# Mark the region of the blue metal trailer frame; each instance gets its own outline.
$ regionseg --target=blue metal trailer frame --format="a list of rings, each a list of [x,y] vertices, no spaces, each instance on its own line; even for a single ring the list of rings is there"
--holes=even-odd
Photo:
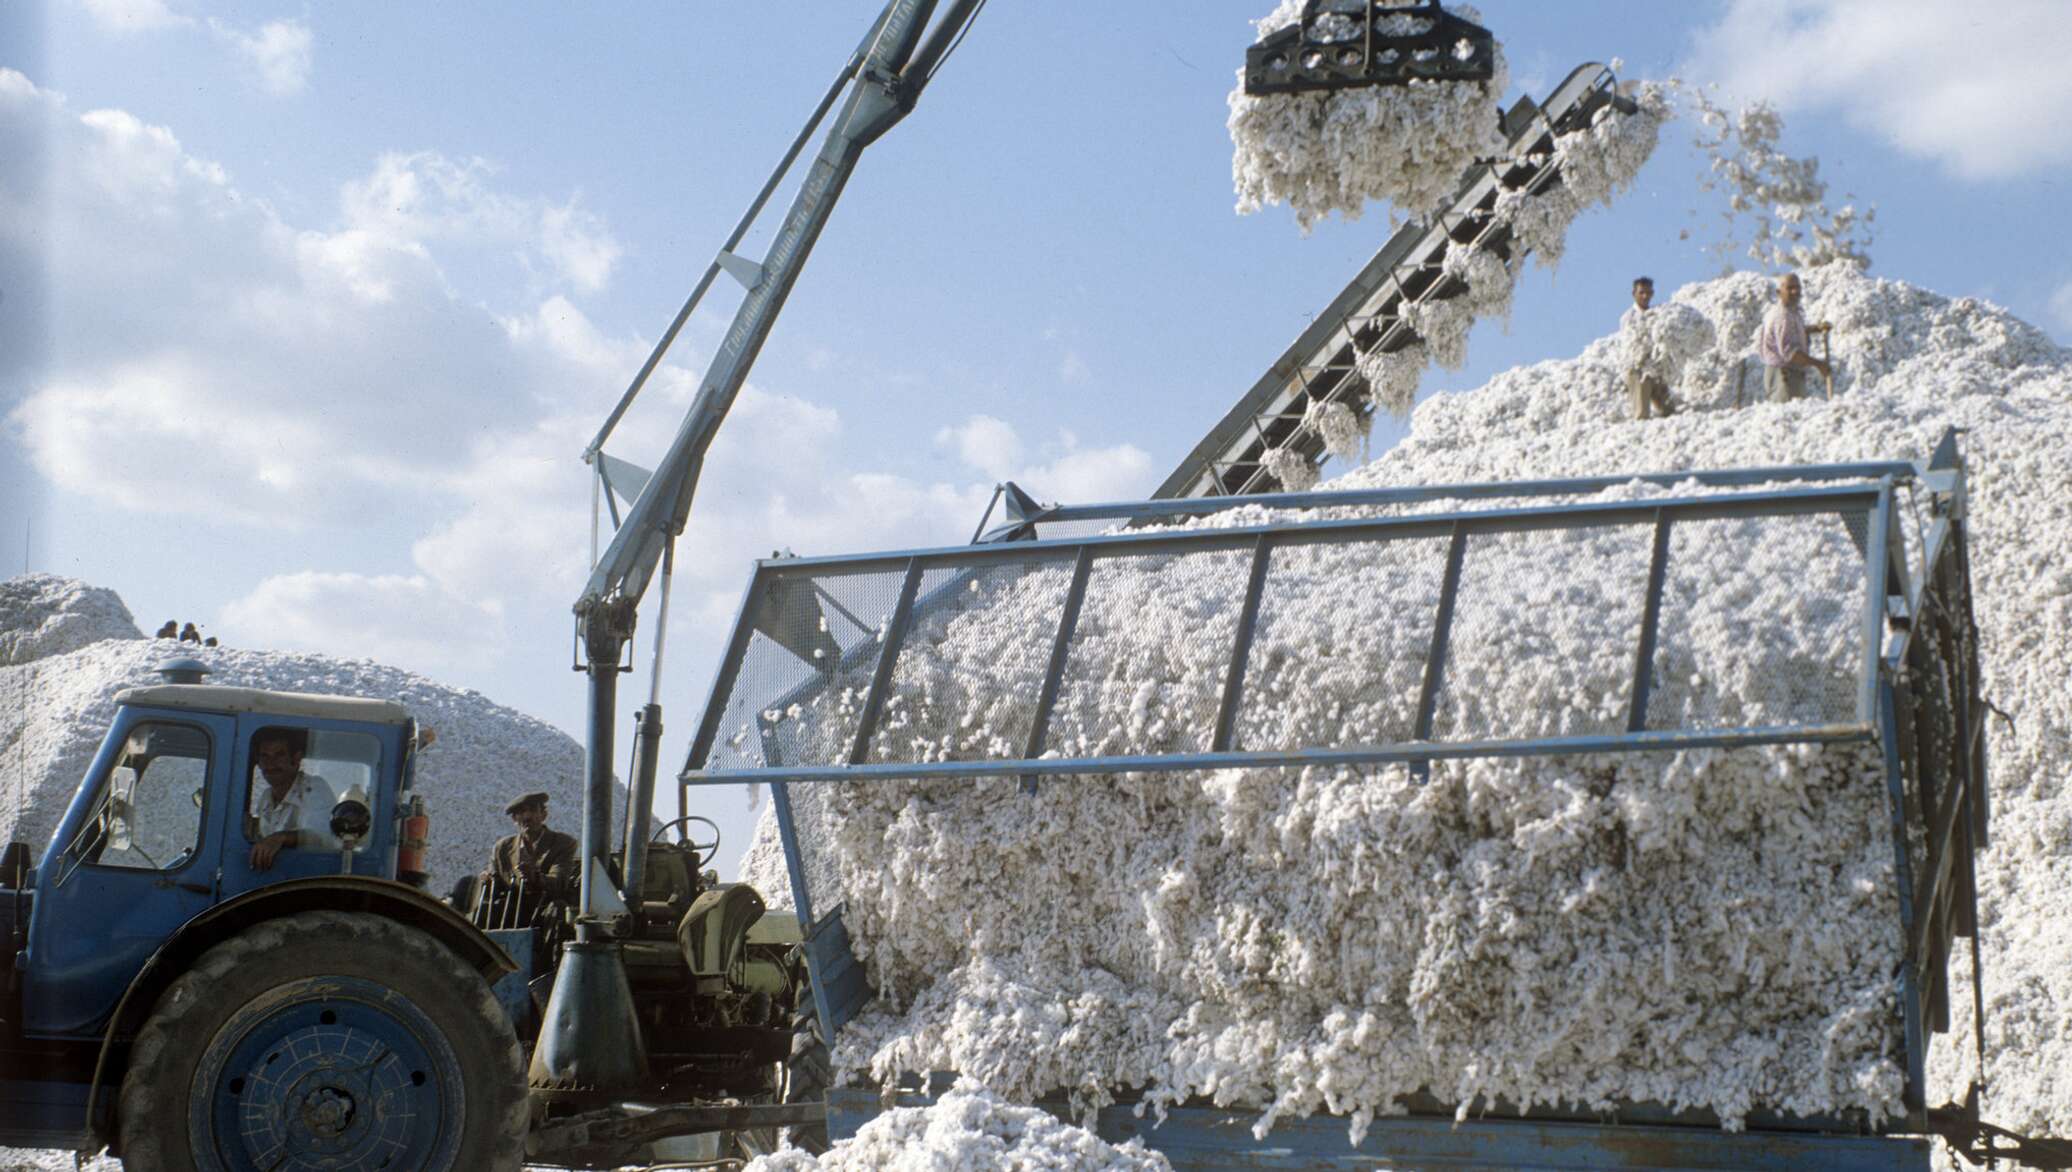
[[[1610,1153],[1633,1148],[1673,1162],[1629,1165],[1714,1167],[1719,1144],[1735,1145],[1743,1167],[1775,1136],[1785,1147],[1837,1139],[1823,1159],[1847,1160],[1841,1133],[1922,1136],[1937,1128],[1924,1097],[1928,1035],[1949,1029],[1949,956],[1959,938],[1971,939],[1973,1018],[1982,1048],[1983,1000],[1978,980],[1975,861],[1986,840],[1988,814],[1977,642],[1969,598],[1964,471],[1952,433],[1927,460],[1047,507],[1007,491],[1008,519],[972,546],[758,562],[680,781],[687,787],[755,782],[769,784],[807,951],[819,1027],[828,1040],[872,995],[850,948],[840,906],[816,909],[789,787],[794,784],[961,777],[1072,778],[1230,768],[1404,765],[1421,772],[1436,760],[1851,742],[1878,746],[1884,760],[1904,961],[1895,979],[1905,1050],[1904,1115],[1884,1122],[1769,1118],[1760,1130],[1727,1134],[1710,1117],[1681,1115],[1662,1125],[1682,1146],[1636,1132],[1635,1121],[1667,1115],[1637,1103],[1613,1123],[1537,1118],[1538,1132],[1493,1131],[1480,1156],[1487,1166],[1518,1166],[1514,1142]],[[1863,560],[1846,712],[1792,711],[1755,723],[1650,723],[1672,532],[1706,521],[1770,524],[1805,517],[1841,519]],[[1467,550],[1483,540],[1618,527],[1647,529],[1653,544],[1622,729],[1584,735],[1446,737],[1433,730]],[[1276,550],[1409,541],[1445,542],[1445,569],[1412,736],[1388,743],[1245,747],[1233,736],[1264,587]],[[1206,750],[1099,756],[1046,755],[1045,735],[1094,565],[1109,558],[1205,553],[1245,556],[1250,563],[1213,732]],[[917,620],[957,606],[981,573],[1031,564],[1072,568],[1030,728],[1019,755],[943,762],[889,757],[875,738],[903,642]],[[869,676],[847,752],[837,760],[785,761],[781,731],[794,707]],[[1207,1134],[1225,1164],[1242,1153],[1252,1166],[1288,1166],[1270,1152],[1301,1153],[1297,1163],[1349,1153],[1342,1121],[1325,1121],[1326,1147],[1309,1147],[1310,1124],[1281,1123],[1266,1145],[1231,1138],[1214,1111],[1158,1133],[1179,1144]],[[1419,1164],[1445,1164],[1458,1136],[1485,1133],[1478,1121],[1424,1144],[1429,1122],[1380,1129],[1367,1146]],[[843,601],[844,583],[898,581],[896,601],[876,625]],[[1275,510],[1260,524],[1174,529],[1155,526],[1247,507]],[[1381,510],[1438,503],[1489,504],[1441,512],[1304,519],[1310,509]],[[1925,1147],[1905,1140],[1877,1141],[1888,1167],[1926,1167]],[[1616,501],[1580,499],[1638,481],[1675,495]],[[791,677],[744,678],[751,651],[795,666]],[[758,733],[747,747],[721,745],[721,728],[736,718]],[[1109,524],[1109,532],[1053,537],[1051,530]],[[1909,558],[1908,520],[1918,532],[1919,557]]]

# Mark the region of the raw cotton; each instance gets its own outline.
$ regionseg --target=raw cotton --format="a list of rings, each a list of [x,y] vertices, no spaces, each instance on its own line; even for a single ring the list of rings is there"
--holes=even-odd
[[[1117,1146],[1038,1109],[1013,1105],[967,1078],[926,1108],[906,1107],[886,1111],[818,1157],[792,1150],[751,1160],[743,1172],[878,1172],[995,1172],[1169,1172],[1171,1165],[1161,1154],[1145,1150],[1140,1139]]]
[[[1716,333],[1706,316],[1688,304],[1672,302],[1651,306],[1648,312],[1624,319],[1619,336],[1621,366],[1624,371],[1637,371],[1660,379],[1672,389],[1680,384],[1687,368],[1695,361],[1713,352],[1717,342]]]
[[[1415,402],[1415,395],[1423,370],[1429,363],[1429,350],[1420,342],[1412,342],[1398,350],[1386,352],[1375,350],[1361,353],[1356,361],[1356,369],[1367,384],[1370,396],[1379,408],[1400,419],[1408,417]]]
[[[1449,244],[1442,262],[1442,273],[1457,278],[1467,287],[1462,297],[1478,318],[1488,317],[1509,318],[1515,285],[1515,268],[1492,249],[1455,244]]]
[[[1819,176],[1819,159],[1787,155],[1777,146],[1785,128],[1782,116],[1766,102],[1756,101],[1733,113],[1713,103],[1702,89],[1686,86],[1680,93],[1697,111],[1696,145],[1708,160],[1708,171],[1701,176],[1701,187],[1725,195],[1721,236],[1707,246],[1731,270],[1737,251],[1763,268],[1815,267],[1842,260],[1868,267],[1875,207],[1859,210],[1852,201],[1832,210],[1826,201],[1828,186]],[[1744,227],[1750,234],[1745,246],[1738,241]]]
[[[176,654],[199,658],[212,668],[208,683],[396,700],[439,737],[419,758],[417,789],[431,808],[433,831],[428,854],[434,892],[483,867],[497,838],[512,831],[503,805],[519,793],[541,789],[552,794],[556,824],[572,832],[581,809],[582,748],[565,733],[481,696],[371,661],[231,648],[205,648],[140,637],[105,618],[122,608],[112,591],[43,575],[0,582],[0,598],[41,598],[41,607],[10,604],[0,638],[71,628],[65,617],[99,613],[111,637],[0,668],[0,841],[21,839],[39,853],[51,837],[105,733],[120,689],[163,683],[153,669]]]
[[[1442,259],[1442,273],[1463,283],[1464,292],[1403,306],[1402,317],[1422,344],[1387,354],[1365,353],[1357,361],[1376,404],[1400,418],[1409,414],[1427,358],[1450,370],[1465,362],[1468,333],[1476,320],[1488,317],[1509,318],[1517,274],[1528,250],[1549,266],[1559,263],[1569,226],[1589,206],[1608,206],[1631,185],[1659,142],[1660,126],[1673,114],[1666,87],[1649,83],[1632,88],[1636,111],[1625,115],[1609,105],[1598,111],[1589,127],[1555,137],[1562,182],[1535,191],[1517,187],[1499,192],[1492,214],[1512,234],[1509,262],[1492,249],[1450,243]]]
[[[1476,316],[1474,307],[1466,296],[1409,302],[1402,307],[1402,319],[1422,340],[1432,360],[1444,369],[1456,370],[1465,362],[1468,334]]]
[[[47,573],[32,573],[0,581],[0,667],[23,664],[38,658],[69,652],[105,639],[133,639],[141,637],[132,615],[115,592]]]
[[[1509,189],[1499,194],[1494,210],[1497,220],[1510,228],[1518,248],[1531,251],[1542,266],[1555,267],[1563,254],[1568,227],[1579,214],[1593,206],[1608,205],[1629,187],[1658,144],[1660,128],[1674,114],[1667,88],[1652,82],[1637,86],[1632,96],[1638,111],[1628,116],[1608,106],[1598,111],[1589,127],[1555,137],[1555,150],[1562,167],[1562,183],[1539,190]]]
[[[1436,765],[1423,787],[1396,770],[1321,769],[1046,781],[1028,798],[1009,780],[796,787],[803,831],[827,878],[881,998],[841,1035],[838,1058],[878,1079],[921,1068],[974,1070],[1011,1099],[1066,1088],[1091,1101],[1132,1087],[1161,1102],[1199,1096],[1275,1115],[1327,1110],[1362,1122],[1419,1088],[1464,1104],[1479,1095],[1524,1104],[1651,1100],[1716,1110],[1731,1124],[1750,1110],[1895,1112],[1900,1083],[1893,984],[1900,943],[1879,762],[1857,750],[1791,749]],[[1617,340],[1501,376],[1482,390],[1427,401],[1404,444],[1341,481],[1349,488],[1919,456],[1952,424],[1970,429],[1973,577],[1988,696],[2014,719],[1988,723],[1995,839],[1980,872],[1992,1120],[2034,1133],[2072,1133],[2072,799],[2061,782],[2072,753],[2072,565],[2072,355],[2002,310],[1835,266],[1806,273],[1808,314],[1835,322],[1838,397],[1723,410],[1768,294],[1764,278],[1746,273],[1677,292],[1715,325],[1721,350],[1692,362],[1693,411],[1646,423],[1622,421]],[[1597,536],[1471,556],[1470,580],[1512,583],[1455,647],[1440,727],[1567,734],[1616,720],[1632,649],[1617,607],[1637,605],[1646,549]],[[1399,740],[1417,692],[1432,562],[1319,554],[1287,563],[1255,646],[1241,744]],[[1050,738],[1059,753],[1198,746],[1214,710],[1243,568],[1188,558],[1114,571],[1091,590]],[[1730,528],[1711,565],[1672,559],[1672,586],[1724,656],[1677,682],[1677,710],[1761,714],[1831,662],[1854,547],[1828,532],[1763,547]],[[1026,717],[1028,672],[1043,654],[1010,636],[1044,591],[1028,574],[988,601],[918,625],[896,674],[884,742],[932,760],[992,752]],[[1944,1038],[1933,1055],[1932,1103],[1961,1094],[1969,1062]],[[780,888],[773,832],[762,827],[746,868],[754,881]],[[1952,1039],[1968,1038],[1968,998],[1958,995]]]
[[[1323,440],[1326,451],[1331,455],[1346,459],[1361,456],[1371,428],[1370,422],[1346,403],[1313,399],[1305,409],[1304,426],[1316,434]]]
[[[1392,220],[1411,219],[1437,207],[1451,195],[1464,169],[1477,159],[1502,153],[1499,101],[1508,84],[1500,41],[1495,49],[1496,75],[1487,82],[1413,81],[1406,85],[1253,97],[1243,93],[1242,81],[1230,94],[1228,127],[1234,144],[1233,173],[1240,214],[1274,203],[1288,203],[1304,231],[1332,211],[1355,220],[1373,199],[1392,203]],[[1285,0],[1257,25],[1260,39],[1301,19],[1304,0]],[[1454,13],[1479,24],[1480,16],[1467,5],[1453,5]],[[1318,33],[1327,37],[1352,25],[1345,21],[1335,29],[1327,24]]]
[[[1283,491],[1298,492],[1307,490],[1317,484],[1320,474],[1315,465],[1300,451],[1291,447],[1276,447],[1265,450],[1261,459],[1262,466],[1276,481]]]

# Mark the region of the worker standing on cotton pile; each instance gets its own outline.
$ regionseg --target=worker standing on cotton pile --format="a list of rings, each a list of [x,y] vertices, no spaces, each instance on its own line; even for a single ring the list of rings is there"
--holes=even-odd
[[[1654,413],[1666,417],[1674,413],[1666,382],[1658,374],[1654,342],[1647,319],[1654,291],[1654,283],[1650,277],[1640,276],[1631,283],[1633,304],[1621,317],[1621,342],[1625,358],[1627,388],[1636,420],[1646,420]]]
[[[1801,307],[1803,293],[1801,280],[1796,273],[1787,273],[1777,280],[1778,301],[1767,313],[1757,335],[1758,353],[1765,369],[1765,391],[1770,402],[1784,402],[1805,396],[1805,368],[1814,368],[1831,377],[1831,364],[1810,355],[1808,330]],[[1826,329],[1826,322],[1815,328]]]

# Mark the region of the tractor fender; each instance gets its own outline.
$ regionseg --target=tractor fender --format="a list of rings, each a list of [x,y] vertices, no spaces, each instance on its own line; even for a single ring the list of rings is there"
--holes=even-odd
[[[116,1041],[134,1035],[163,991],[210,947],[264,920],[318,910],[368,912],[423,931],[450,949],[490,985],[519,967],[504,950],[459,912],[412,886],[375,876],[327,875],[290,880],[257,888],[204,910],[182,925],[154,952],[131,981],[104,1030],[86,1108],[86,1129],[105,1140],[95,1122],[97,1100]]]

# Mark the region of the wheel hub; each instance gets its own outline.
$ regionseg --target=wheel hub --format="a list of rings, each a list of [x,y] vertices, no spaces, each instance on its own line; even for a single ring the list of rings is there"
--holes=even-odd
[[[301,1125],[314,1136],[335,1138],[344,1134],[351,1126],[356,1108],[356,1102],[350,1090],[343,1087],[328,1084],[319,1086],[303,1095],[300,1104]]]
[[[309,982],[273,1005],[255,1005],[215,1039],[204,1115],[223,1166],[233,1170],[358,1172],[447,1166],[461,1124],[459,1086],[449,1052],[415,1007],[367,981],[342,977]]]

